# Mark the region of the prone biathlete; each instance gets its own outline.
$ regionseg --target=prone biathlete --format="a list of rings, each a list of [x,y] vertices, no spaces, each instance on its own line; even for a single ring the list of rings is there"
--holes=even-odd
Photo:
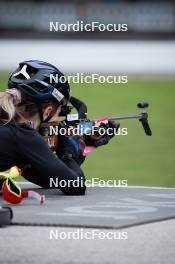
[[[59,122],[59,115],[63,107],[67,105],[70,99],[70,87],[68,82],[63,83],[55,82],[50,83],[50,74],[64,76],[56,67],[46,62],[32,60],[20,63],[18,68],[10,76],[7,89],[0,95],[0,172],[6,171],[15,166],[21,168],[23,177],[27,180],[44,188],[59,188],[64,194],[71,195],[84,195],[86,190],[85,181],[85,176],[80,166],[84,160],[80,146],[78,141],[69,140],[69,137],[63,136],[59,136],[59,146],[55,155],[51,150],[47,144],[39,133],[41,124],[45,122]],[[104,134],[105,144],[111,139]],[[59,186],[51,185],[51,178],[53,182],[57,182]],[[76,180],[80,183],[75,187],[73,183]],[[61,180],[65,182],[64,186],[60,185]]]

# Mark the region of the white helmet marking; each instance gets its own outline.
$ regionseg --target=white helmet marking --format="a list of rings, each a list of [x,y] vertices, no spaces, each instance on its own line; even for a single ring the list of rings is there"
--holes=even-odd
[[[20,71],[12,75],[15,76],[13,77],[20,75],[18,74],[22,74],[26,79],[30,79],[30,77],[26,70],[27,70],[27,65],[24,65]]]

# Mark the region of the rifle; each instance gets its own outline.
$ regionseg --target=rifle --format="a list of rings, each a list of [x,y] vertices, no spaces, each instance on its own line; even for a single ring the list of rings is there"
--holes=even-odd
[[[91,120],[92,123],[96,122],[98,120],[102,120],[116,121],[127,120],[136,119],[140,121],[147,136],[151,136],[152,134],[152,132],[148,122],[148,114],[146,110],[147,107],[148,109],[149,104],[146,102],[142,102],[137,104],[137,107],[142,110],[140,114],[124,116],[114,117],[109,117]],[[78,113],[78,115],[74,115],[68,114],[66,118],[66,122],[68,125],[72,125],[87,124],[85,123],[90,121],[88,119],[87,116],[87,108],[86,104],[76,98],[72,97],[70,101],[72,103],[73,107],[75,107]]]
[[[71,132],[68,136],[74,136],[73,128],[77,128],[77,131],[81,132],[79,136],[84,137],[84,135],[88,135],[93,138],[94,139],[99,139],[101,135],[98,133],[98,129],[101,125],[109,122],[127,120],[138,120],[141,124],[143,128],[146,135],[151,137],[152,132],[148,122],[148,116],[147,109],[149,105],[147,102],[142,102],[137,104],[137,106],[141,111],[141,113],[133,115],[122,116],[112,117],[108,117],[97,119],[89,120],[87,114],[87,106],[85,103],[74,97],[71,97],[69,105],[63,107],[60,116],[66,117],[57,124],[52,122],[50,123],[43,123],[41,126],[40,133],[44,138],[52,150],[54,151],[58,144],[58,134],[53,135],[50,128],[52,127],[53,131],[55,127],[64,128],[69,129],[67,128],[72,128]],[[77,110],[77,114],[71,114],[73,107]],[[91,133],[93,127],[97,128],[94,134]],[[88,130],[88,134],[87,133]]]

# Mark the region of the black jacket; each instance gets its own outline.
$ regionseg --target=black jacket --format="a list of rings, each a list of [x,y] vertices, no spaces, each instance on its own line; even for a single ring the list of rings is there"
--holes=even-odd
[[[55,182],[65,181],[67,183],[66,187],[61,187],[59,184],[59,188],[66,194],[77,195],[85,193],[85,178],[83,173],[76,161],[70,158],[64,161],[60,160],[57,156],[53,154],[43,139],[36,130],[33,129],[29,126],[23,123],[22,124],[14,123],[10,123],[5,125],[0,123],[0,171],[4,171],[10,168],[15,165],[20,167],[25,168],[24,177],[28,180],[43,187],[48,188],[55,187],[50,185],[50,181],[51,177]],[[69,182],[79,180],[78,187],[73,187],[72,183]]]

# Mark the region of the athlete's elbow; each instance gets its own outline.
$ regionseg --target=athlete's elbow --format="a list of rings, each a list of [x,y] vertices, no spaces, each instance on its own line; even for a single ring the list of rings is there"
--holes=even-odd
[[[67,195],[75,195],[79,196],[81,195],[85,195],[86,191],[86,187],[84,183],[82,186],[75,186],[77,187],[73,186],[72,186],[63,190],[64,194]]]

